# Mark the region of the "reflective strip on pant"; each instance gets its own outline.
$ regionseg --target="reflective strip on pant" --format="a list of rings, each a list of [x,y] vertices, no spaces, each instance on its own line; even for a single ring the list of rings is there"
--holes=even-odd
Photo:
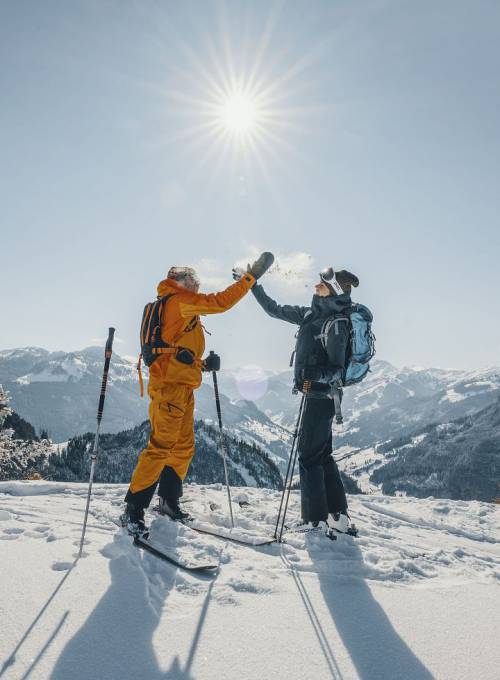
[[[163,469],[167,465],[174,469],[181,480],[185,478],[195,451],[194,428],[193,416],[194,410],[193,387],[171,383],[167,383],[159,389],[149,391],[151,402],[149,408],[149,416],[151,424],[151,432],[148,445],[141,453],[130,484],[130,490],[135,493],[147,488],[157,482]]]

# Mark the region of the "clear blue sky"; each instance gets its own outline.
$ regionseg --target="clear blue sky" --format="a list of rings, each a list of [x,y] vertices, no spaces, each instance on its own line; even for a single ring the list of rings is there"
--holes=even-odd
[[[486,0],[232,2],[23,1],[0,4],[0,202],[2,291],[0,348],[34,345],[67,350],[81,348],[106,335],[107,325],[117,325],[119,353],[135,355],[142,308],[171,264],[197,264],[207,289],[229,279],[232,264],[259,249],[276,251],[298,276],[270,276],[267,289],[283,302],[307,302],[318,270],[328,265],[353,270],[362,281],[355,298],[373,308],[379,356],[399,364],[469,367],[500,363],[499,283],[500,57],[500,3]],[[254,363],[267,367],[286,368],[293,340],[293,328],[265,317],[250,297],[226,316],[208,319],[209,347],[218,350],[230,366]],[[207,126],[209,108],[226,82],[247,82],[254,72],[256,93],[265,96],[266,113],[254,135],[255,149],[217,137]]]

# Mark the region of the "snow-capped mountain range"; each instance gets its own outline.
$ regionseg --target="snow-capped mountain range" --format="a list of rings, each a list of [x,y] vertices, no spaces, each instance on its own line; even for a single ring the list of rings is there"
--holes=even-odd
[[[344,425],[334,430],[335,454],[345,472],[355,476],[367,492],[379,487],[381,481],[375,483],[371,476],[373,471],[384,464],[388,456],[399,456],[398,443],[391,440],[404,438],[408,439],[433,427],[453,423],[458,419],[476,414],[495,403],[500,396],[500,369],[496,367],[468,371],[462,370],[410,367],[398,368],[385,361],[377,360],[372,363],[371,371],[362,383],[345,389],[343,403]],[[237,398],[239,392],[253,391],[258,394],[255,403],[272,421],[293,430],[297,411],[297,398],[291,395],[292,370],[278,373],[260,374],[260,387],[253,384],[247,374],[223,372],[220,377],[221,388],[230,398]],[[432,473],[432,459],[427,457],[426,462]]]
[[[367,378],[361,384],[345,389],[343,407],[345,422],[342,428],[335,431],[336,456],[345,460],[344,469],[372,489],[369,478],[373,471],[386,462],[386,449],[394,452],[395,446],[382,446],[395,438],[411,437],[414,433],[476,413],[494,403],[500,395],[500,369],[495,367],[473,371],[413,368],[397,368],[388,362],[376,360]],[[0,383],[11,394],[11,407],[38,429],[47,429],[54,441],[65,441],[73,435],[93,431],[103,362],[103,349],[92,347],[73,353],[51,352],[38,347],[0,351]],[[263,448],[282,468],[287,458],[300,398],[291,392],[292,370],[278,372],[264,371],[256,366],[241,369],[223,370],[218,374],[224,425],[236,437]],[[111,367],[103,427],[105,432],[118,432],[142,423],[147,416],[147,399],[139,399],[135,363],[114,353]],[[214,423],[216,417],[213,390],[208,375],[197,393],[196,418]]]
[[[73,353],[53,352],[34,347],[0,351],[0,383],[10,396],[12,408],[35,427],[38,431],[46,430],[55,442],[67,441],[72,436],[94,430],[98,398],[103,366],[103,350],[93,346]],[[135,362],[113,353],[102,428],[104,432],[118,433],[140,424],[147,418],[148,398],[140,399]],[[289,432],[260,410],[253,402],[241,399],[232,401],[224,394],[220,394],[224,425],[234,436],[263,449],[282,465],[288,454]],[[196,418],[210,422],[216,422],[216,411],[213,389],[210,383],[203,383],[196,395]]]
[[[428,427],[414,436],[397,439],[379,447],[379,452],[386,455],[387,462],[373,472],[371,478],[374,483],[381,484],[384,493],[393,494],[397,492],[419,497],[433,496],[469,500],[473,499],[490,502],[500,494],[500,399],[477,413],[449,422]]]
[[[372,371],[361,384],[345,390],[344,412],[348,417],[344,437],[350,445],[369,446],[413,430],[427,423],[444,423],[478,411],[495,401],[500,392],[500,368],[494,367],[474,371],[412,368],[396,368],[387,362],[375,361]]]
[[[364,447],[399,435],[408,429],[414,429],[425,422],[445,422],[478,411],[494,401],[500,392],[500,368],[494,367],[469,371],[461,370],[412,367],[398,368],[386,361],[374,360],[370,372],[363,383],[344,389],[343,412],[346,426],[337,435],[349,446]],[[282,372],[259,374],[261,389],[252,384],[247,372],[230,371],[222,372],[219,381],[222,391],[232,399],[241,398],[240,394],[253,389],[259,395],[255,400],[256,405],[274,421],[289,429],[293,428],[296,419],[298,400],[291,396],[292,370]]]
[[[0,383],[10,394],[12,408],[39,430],[45,429],[56,442],[65,441],[75,434],[83,433],[94,429],[95,417],[103,367],[104,353],[101,348],[90,347],[78,352],[52,352],[36,347],[0,351]],[[104,431],[116,432],[133,427],[147,417],[147,400],[139,401],[135,369],[133,363],[114,354],[112,360],[112,369],[109,374]]]

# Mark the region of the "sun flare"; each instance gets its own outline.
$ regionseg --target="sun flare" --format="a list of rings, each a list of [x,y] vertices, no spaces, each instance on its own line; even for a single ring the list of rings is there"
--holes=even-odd
[[[230,132],[236,134],[240,134],[253,131],[258,121],[258,108],[255,100],[245,94],[237,93],[229,96],[225,102],[221,105],[220,115],[223,126]]]
[[[182,140],[183,152],[193,157],[193,169],[210,168],[208,187],[222,172],[240,177],[262,176],[270,188],[277,169],[282,173],[293,174],[296,164],[289,163],[291,158],[302,163],[305,159],[296,146],[299,135],[307,134],[310,129],[302,124],[314,106],[303,101],[312,81],[301,76],[314,60],[314,55],[302,56],[297,62],[290,62],[283,56],[276,55],[269,46],[274,27],[273,14],[263,34],[256,34],[251,53],[239,46],[234,50],[221,18],[220,35],[209,38],[197,48],[181,42],[179,49],[183,56],[182,65],[176,64],[172,71],[166,96],[167,110],[177,131],[169,138],[169,142]],[[240,195],[246,195],[246,188]]]

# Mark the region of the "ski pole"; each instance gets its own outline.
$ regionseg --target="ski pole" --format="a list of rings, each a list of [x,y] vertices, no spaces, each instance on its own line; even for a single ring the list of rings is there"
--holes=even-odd
[[[101,387],[100,396],[97,413],[97,427],[91,457],[91,467],[85,513],[78,557],[79,559],[82,554],[90,504],[94,473],[98,452],[100,428],[103,413],[107,382],[112,352],[112,347],[115,329],[110,326],[105,347],[105,359]]]
[[[283,486],[283,491],[281,497],[279,509],[276,524],[274,535],[274,538],[277,538],[278,527],[280,521],[284,498],[288,484],[289,477],[295,444],[298,432],[299,424],[304,403],[304,395],[303,395],[299,406],[299,410],[296,424],[293,436],[289,459],[286,473]]]
[[[281,542],[283,533],[293,479],[297,456],[298,448],[298,441],[301,432],[303,416],[305,411],[306,405],[305,395],[302,395],[296,426],[294,434],[283,492],[274,535],[278,542]],[[286,495],[286,500],[281,521],[281,525],[278,538],[278,528],[280,520],[283,502]]]
[[[231,524],[232,528],[234,528],[234,522],[230,489],[226,456],[226,447],[223,438],[223,426],[222,421],[220,401],[216,372],[215,369],[212,373],[215,397],[218,419],[220,435],[220,445],[222,453],[228,500]],[[214,354],[211,350],[210,355]]]

